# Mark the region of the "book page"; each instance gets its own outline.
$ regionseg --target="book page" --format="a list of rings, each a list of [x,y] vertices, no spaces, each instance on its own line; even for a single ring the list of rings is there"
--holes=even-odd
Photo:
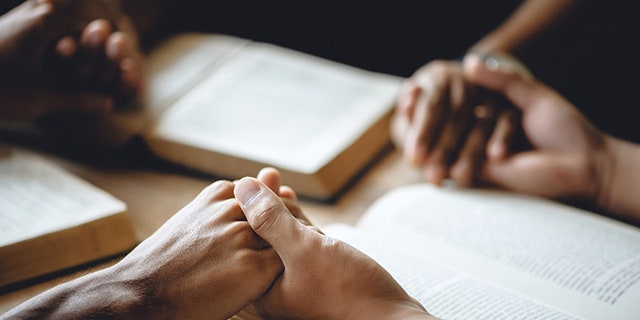
[[[630,319],[637,315],[637,302],[640,298],[640,232],[637,228],[578,209],[539,198],[496,191],[432,187],[425,184],[396,190],[372,207],[358,226],[367,233],[377,234],[394,239],[394,243],[409,247],[418,255],[431,254],[462,271],[500,286],[587,318]]]
[[[97,219],[116,213],[124,212],[126,208],[125,204],[104,191],[94,186],[57,166],[44,158],[27,151],[15,149],[8,155],[0,158],[0,222],[0,246],[17,242],[51,232],[82,224]]]
[[[148,87],[143,98],[145,107],[155,110],[153,113],[158,115],[215,70],[238,51],[250,42],[247,40],[224,35],[212,34],[187,33],[170,38],[152,51],[147,62],[145,79]]]
[[[163,139],[269,164],[294,171],[312,173],[317,171],[365,132],[373,122],[377,121],[392,110],[400,83],[400,78],[372,73],[271,45],[254,43],[238,53],[197,87],[175,103],[157,124],[152,134]]]
[[[192,89],[201,81],[209,75],[249,42],[248,40],[225,35],[201,33],[184,33],[166,39],[151,50],[145,63],[145,73],[144,77],[145,87],[139,98],[130,105],[118,111],[114,116],[115,120],[132,128],[135,132],[140,133],[143,127],[150,126],[174,103],[186,93]]]
[[[573,320],[582,318],[553,307],[540,301],[536,301],[517,293],[496,286],[470,274],[462,272],[448,266],[439,259],[437,254],[423,254],[418,255],[409,248],[395,243],[390,239],[373,234],[366,233],[346,225],[331,225],[323,230],[330,236],[341,239],[367,254],[383,266],[405,290],[410,295],[420,301],[431,314],[441,319],[453,320],[460,319],[484,319],[501,320],[536,319]]]

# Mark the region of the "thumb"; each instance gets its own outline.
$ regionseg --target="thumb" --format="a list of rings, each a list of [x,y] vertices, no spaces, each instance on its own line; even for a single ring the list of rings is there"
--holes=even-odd
[[[512,56],[499,53],[484,54],[474,53],[470,53],[465,56],[463,63],[464,74],[471,82],[479,86],[501,93],[517,107],[523,111],[533,107],[549,97],[549,94],[554,94],[551,89],[536,80],[525,66]]]
[[[300,248],[299,243],[303,242],[306,237],[319,235],[306,227],[293,216],[282,201],[272,190],[257,179],[245,177],[238,181],[235,186],[234,192],[235,196],[251,227],[257,234],[271,245],[278,253],[284,262]]]

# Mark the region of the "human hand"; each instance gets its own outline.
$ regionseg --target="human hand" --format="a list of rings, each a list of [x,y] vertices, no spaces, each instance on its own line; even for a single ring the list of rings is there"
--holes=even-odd
[[[98,17],[111,16],[111,18],[97,18],[88,23],[81,31],[79,38],[71,35],[64,36],[56,43],[54,53],[49,57],[50,62],[49,69],[53,72],[54,78],[64,76],[72,87],[92,88],[109,93],[119,98],[128,98],[139,93],[143,85],[143,78],[144,58],[140,48],[139,38],[131,19],[117,8],[110,8],[111,14],[94,15]],[[105,3],[114,4],[118,2],[108,1]]]
[[[282,178],[280,173],[277,169],[270,167],[266,167],[261,169],[256,177],[256,179],[260,181],[272,191],[279,196],[291,214],[303,224],[309,228],[319,233],[323,233],[320,229],[313,225],[310,221],[304,214],[299,204],[296,192],[290,187],[282,184]]]
[[[47,86],[44,82],[44,61],[48,48],[54,42],[58,32],[51,30],[52,26],[47,22],[54,14],[54,5],[48,1],[26,1],[0,18],[0,47],[0,117],[4,119],[27,120],[34,120],[48,113],[63,110],[76,110],[90,112],[102,112],[111,110],[113,102],[110,96],[91,92],[64,92]],[[71,28],[66,31],[70,32]]]
[[[605,141],[605,135],[592,126],[584,116],[568,101],[555,91],[541,83],[528,73],[523,71],[519,62],[504,55],[488,55],[468,54],[464,61],[464,73],[472,83],[497,92],[503,95],[522,112],[522,127],[531,146],[529,150],[516,153],[502,160],[489,161],[483,169],[482,178],[487,181],[516,191],[556,198],[570,198],[597,199],[605,160],[608,152]]]
[[[177,213],[110,270],[121,282],[128,283],[145,290],[144,297],[148,298],[145,317],[154,318],[215,319],[227,319],[261,296],[269,287],[282,270],[282,265],[276,252],[264,241],[253,232],[233,196],[234,183],[226,181],[218,181],[205,189],[189,204]]]
[[[142,82],[142,55],[139,48],[137,35],[128,17],[120,10],[118,1],[60,0],[31,0],[23,3],[13,10],[0,17],[0,29],[4,30],[0,38],[0,68],[3,72],[0,81],[4,85],[31,87],[47,84],[57,89],[97,91],[117,97],[135,94]]]
[[[283,267],[277,253],[251,229],[234,196],[234,183],[227,181],[218,181],[207,187],[189,204],[169,219],[152,235],[140,244],[118,263],[109,268],[94,272],[57,286],[16,307],[3,316],[10,318],[48,318],[55,319],[108,317],[122,319],[143,318],[227,319],[263,295],[282,271]],[[258,175],[258,180],[279,192],[291,210],[300,214],[298,221],[308,222],[301,214],[295,194],[290,188],[281,185],[281,174],[273,168],[264,168]]]
[[[495,158],[502,158],[510,151],[510,147],[517,133],[517,115],[513,108],[503,108],[501,102],[485,90],[472,85],[464,78],[462,66],[459,62],[438,60],[429,63],[421,68],[410,78],[404,82],[392,122],[392,137],[397,147],[402,150],[404,158],[414,166],[424,167],[427,181],[440,185],[444,179],[451,178],[460,185],[471,185],[476,179],[487,156]]]
[[[323,235],[309,228],[294,218],[282,201],[269,187],[255,179],[244,178],[237,182],[234,192],[251,226],[257,234],[271,244],[280,257],[284,265],[284,271],[264,296],[254,304],[262,315],[279,319],[368,319],[381,318],[390,319],[429,318],[428,314],[420,304],[409,296],[391,276],[383,268],[370,258],[347,244]]]
[[[64,36],[56,41],[54,53],[50,58],[54,77],[67,74],[67,80],[74,86],[82,85],[104,91],[116,96],[127,97],[137,94],[142,85],[143,59],[139,43],[139,37],[131,20],[122,10],[120,1],[96,0],[45,0],[55,5],[54,11],[59,14],[56,20],[62,18],[73,21],[82,28],[69,35]]]

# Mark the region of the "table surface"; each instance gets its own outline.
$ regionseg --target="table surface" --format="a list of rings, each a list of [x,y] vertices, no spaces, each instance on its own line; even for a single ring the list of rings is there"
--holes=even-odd
[[[129,167],[125,166],[98,166],[54,153],[44,152],[43,154],[70,171],[108,192],[127,203],[137,237],[143,239],[149,236],[173,214],[194,198],[203,188],[213,181],[209,178],[181,173],[170,170],[149,169],[144,166]],[[328,224],[339,222],[354,224],[372,202],[386,192],[398,186],[422,181],[422,176],[419,171],[408,166],[397,151],[389,147],[376,158],[372,162],[335,201],[329,203],[301,199],[301,205],[305,213],[314,224],[321,227]],[[118,261],[118,258],[113,260],[90,265],[48,278],[17,288],[0,292],[0,313],[4,313],[26,300],[62,282],[72,279],[88,272],[109,266]],[[256,318],[250,311],[244,311],[233,319],[249,319]]]

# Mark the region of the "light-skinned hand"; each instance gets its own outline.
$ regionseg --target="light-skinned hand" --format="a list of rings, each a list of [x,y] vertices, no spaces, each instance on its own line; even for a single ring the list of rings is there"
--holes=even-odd
[[[233,194],[234,184],[227,181],[218,181],[207,188],[188,205],[176,214],[118,264],[117,273],[154,289],[154,295],[159,306],[163,306],[170,318],[201,319],[227,319],[258,298],[267,290],[282,267],[276,253],[269,245],[255,234],[246,220]]]
[[[485,180],[516,191],[556,198],[572,198],[597,199],[600,187],[603,183],[601,171],[607,154],[605,139],[605,135],[592,126],[589,122],[573,105],[554,90],[536,80],[531,74],[524,72],[516,60],[507,58],[503,55],[486,55],[468,54],[464,61],[465,75],[475,84],[497,92],[505,96],[522,114],[522,127],[532,149],[516,153],[502,160],[489,161],[484,168],[482,176]]]
[[[435,60],[422,67],[411,77],[404,81],[392,122],[392,136],[396,145],[403,153],[405,160],[414,166],[424,168],[427,181],[438,185],[450,177],[460,185],[472,185],[478,177],[486,156],[500,158],[506,155],[517,132],[517,115],[512,109],[502,108],[501,101],[497,100],[487,92],[471,84],[464,78],[462,64],[457,61]]]
[[[504,95],[522,114],[522,128],[531,148],[500,159],[493,159],[487,162],[483,169],[482,178],[486,181],[517,191],[559,199],[580,201],[597,207],[627,222],[640,225],[640,195],[637,188],[640,177],[638,161],[640,157],[640,145],[625,141],[604,133],[596,128],[581,114],[577,108],[554,90],[538,81],[514,58],[503,54],[480,55],[470,54],[464,60],[465,75],[475,84]]]
[[[420,303],[409,296],[391,276],[387,271],[369,257],[345,243],[326,236],[307,226],[294,217],[276,194],[269,187],[258,180],[250,178],[244,178],[236,182],[235,194],[252,228],[276,250],[284,265],[284,271],[264,296],[254,304],[263,316],[277,319],[431,319]]]

